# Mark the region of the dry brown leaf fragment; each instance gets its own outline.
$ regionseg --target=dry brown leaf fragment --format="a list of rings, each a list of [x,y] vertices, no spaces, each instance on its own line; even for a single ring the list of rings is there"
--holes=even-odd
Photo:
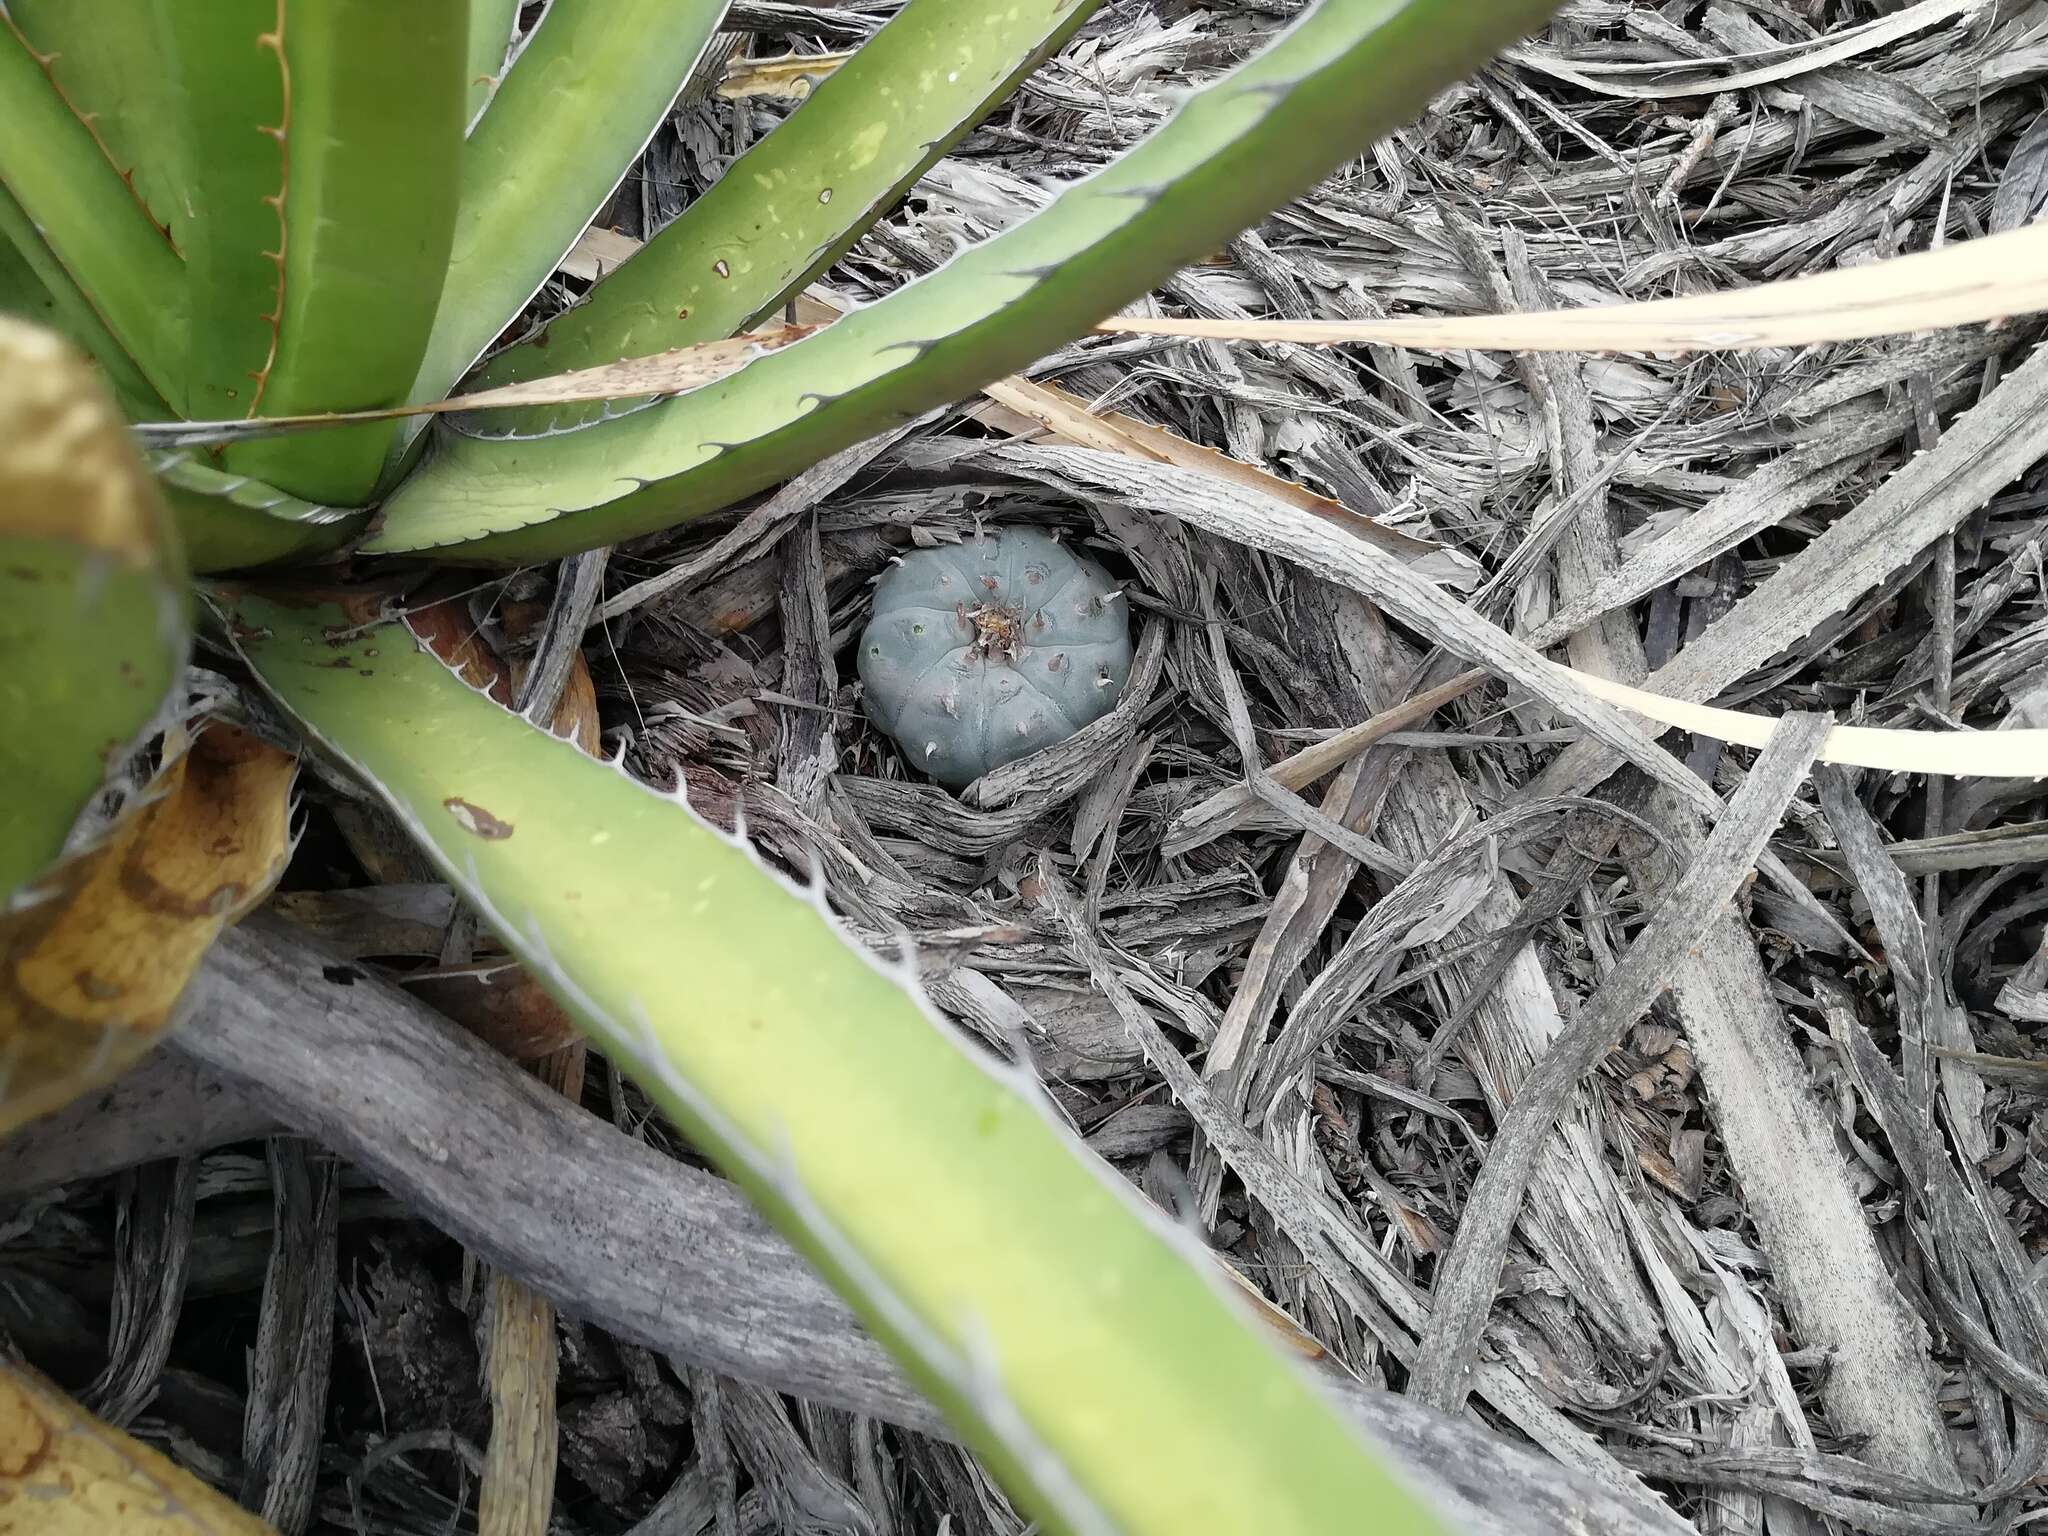
[[[297,759],[232,726],[216,722],[186,743],[173,739],[156,778],[98,842],[66,859],[27,888],[0,920],[0,1136],[110,1080],[147,1052],[160,1037],[183,990],[218,934],[263,899],[282,873],[290,853],[290,800]]]
[[[1427,1217],[1405,1205],[1397,1203],[1393,1209],[1401,1223],[1408,1242],[1418,1254],[1433,1255],[1443,1251],[1442,1235]]]
[[[449,398],[433,404],[403,409],[405,415],[586,402],[682,392],[722,378],[758,357],[795,343],[812,333],[814,327],[796,323],[722,340],[697,344]]]
[[[1293,1317],[1267,1298],[1233,1265],[1219,1257],[1216,1267],[1255,1314],[1259,1316],[1281,1341],[1295,1352],[1309,1359],[1324,1359],[1328,1353],[1322,1344],[1311,1336]]]
[[[504,708],[511,709],[531,660],[526,655],[501,656],[472,619],[466,600],[450,596],[408,608],[405,621],[414,634],[446,664],[474,688],[485,692]],[[599,728],[594,681],[580,652],[574,659],[568,679],[549,723],[554,733],[569,738],[590,756],[599,753]],[[508,640],[524,642],[537,635],[546,613],[545,603],[515,603],[506,605],[500,616]]]
[[[0,1536],[275,1536],[274,1530],[153,1450],[94,1418],[37,1373],[13,1361],[0,1360]]]
[[[1012,376],[983,387],[985,396],[1077,445],[1195,470],[1259,492],[1329,520],[1397,555],[1416,555],[1435,550],[1438,546],[1398,531],[1302,485],[1120,412],[1096,412],[1067,391]]]

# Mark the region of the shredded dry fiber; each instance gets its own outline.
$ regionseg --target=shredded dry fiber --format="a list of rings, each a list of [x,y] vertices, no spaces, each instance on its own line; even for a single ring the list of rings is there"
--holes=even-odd
[[[794,870],[822,863],[833,901],[877,944],[914,936],[935,997],[962,1028],[1032,1066],[1098,1152],[1205,1236],[1350,1384],[1363,1419],[1440,1482],[1473,1531],[1928,1532],[2037,1523],[2048,1450],[2046,943],[2048,818],[2038,780],[1807,770],[1814,732],[1796,723],[1763,755],[1627,714],[1582,676],[1783,718],[1924,731],[2048,726],[2042,325],[2020,319],[1894,340],[1682,355],[1545,355],[1096,335],[1014,385],[839,457],[730,517],[475,594],[479,617],[556,593],[535,675],[560,680],[580,634],[612,748],[748,831]],[[0,1164],[0,1328],[210,1481],[333,1531],[438,1532],[472,1514],[492,1416],[478,1349],[503,1275],[559,1306],[557,1528],[596,1535],[788,1529],[1014,1534],[1019,1519],[837,1306],[606,1064],[592,1057],[582,1109],[445,1032],[388,975],[440,960],[457,914],[442,887],[354,885],[319,803],[294,890],[215,959],[184,1048],[118,1091],[120,1138],[47,1124]],[[1576,0],[1562,20],[1325,186],[1162,290],[1148,313],[1215,320],[1462,316],[1710,294],[2021,229],[2048,201],[2048,4]],[[1058,529],[1122,579],[1138,650],[1124,702],[1068,742],[949,795],[862,720],[847,649],[889,556],[994,522]],[[1298,7],[1115,0],[995,120],[966,139],[826,280],[842,302],[884,293],[1104,162]],[[776,94],[695,89],[602,220],[607,262],[674,213],[788,108]],[[888,7],[735,5],[754,55],[849,48]],[[313,1332],[339,1310],[318,1446],[306,1438],[317,1394],[269,1352],[246,1404],[244,1350]],[[356,1110],[318,1089],[351,1069],[394,1086]],[[431,1122],[466,1151],[437,1165],[412,1134]],[[312,1135],[341,1163],[260,1139],[282,1126]],[[575,258],[539,304],[567,303],[589,267]]]

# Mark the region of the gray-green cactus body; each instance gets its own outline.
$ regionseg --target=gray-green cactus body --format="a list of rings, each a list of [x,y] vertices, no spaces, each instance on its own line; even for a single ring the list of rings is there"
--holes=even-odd
[[[1057,743],[1111,710],[1129,679],[1133,654],[1127,614],[1116,584],[1102,568],[1035,530],[1006,529],[955,545],[915,551],[901,558],[877,584],[872,619],[860,643],[859,668],[869,717],[895,738],[912,764],[955,789],[1001,765]]]

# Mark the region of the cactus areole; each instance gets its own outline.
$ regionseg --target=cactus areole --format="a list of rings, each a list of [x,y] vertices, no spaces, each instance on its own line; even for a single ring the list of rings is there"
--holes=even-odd
[[[859,668],[868,715],[897,741],[912,765],[955,790],[1007,763],[1056,744],[1113,709],[1129,679],[1133,654],[1127,614],[1117,585],[1101,567],[1034,529],[1000,529],[957,544],[919,550],[901,557],[877,583],[872,619],[859,644]]]

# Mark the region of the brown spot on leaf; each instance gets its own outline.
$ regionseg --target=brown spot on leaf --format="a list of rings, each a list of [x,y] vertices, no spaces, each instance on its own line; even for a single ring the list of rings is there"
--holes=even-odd
[[[487,810],[461,798],[451,796],[444,800],[443,805],[466,831],[488,840],[502,840],[510,837],[514,830],[513,826],[497,817]]]

